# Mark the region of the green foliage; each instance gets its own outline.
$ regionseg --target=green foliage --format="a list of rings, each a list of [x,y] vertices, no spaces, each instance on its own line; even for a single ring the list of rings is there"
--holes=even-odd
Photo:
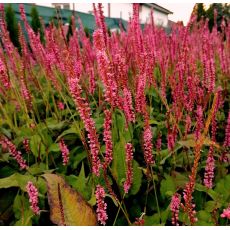
[[[134,160],[133,163],[133,183],[131,187],[130,192],[131,195],[135,195],[139,192],[142,182],[142,175],[143,175],[141,170],[137,161]]]
[[[162,198],[165,199],[167,197],[171,197],[176,191],[176,187],[174,179],[170,176],[169,175],[165,175],[165,179],[163,181],[162,179],[160,190]]]
[[[31,226],[32,224],[32,217],[34,216],[32,211],[30,207],[30,204],[28,198],[22,195],[17,195],[14,200],[13,206],[13,210],[15,215],[15,219],[17,220],[15,224],[15,226]]]
[[[85,174],[84,164],[82,163],[81,171],[80,172],[78,176],[71,175],[66,177],[67,182],[80,193],[83,197],[85,199],[88,201],[90,200],[92,193],[92,181],[88,176],[86,179]]]
[[[91,36],[90,37],[90,32],[88,27],[84,27],[84,31],[86,35],[86,37],[90,38]]]
[[[24,175],[17,173],[16,173],[12,175],[11,176],[0,179],[0,189],[5,188],[3,189],[14,187],[19,187],[21,190],[26,191],[26,185],[28,181],[34,181],[34,180],[33,176],[29,175]]]
[[[199,21],[204,17],[206,16],[206,13],[204,8],[204,4],[202,3],[198,3],[196,4],[197,6],[197,21]]]
[[[205,10],[204,8],[204,4],[202,3],[197,3],[195,7],[195,12],[197,16],[197,21],[204,20],[208,19],[209,30],[212,31],[213,28],[215,24],[216,24],[219,31],[221,31],[221,25],[223,19],[227,25],[230,18],[230,4],[228,3],[214,3],[210,4],[208,9]],[[216,16],[215,14],[216,11]]]
[[[8,4],[5,10],[5,15],[6,19],[7,29],[9,32],[10,38],[15,47],[16,47],[20,50],[21,49],[19,39],[19,33],[17,21],[14,10],[13,9],[11,5],[12,4]]]
[[[73,26],[72,19],[70,16],[69,20],[68,31],[66,37],[66,38],[69,43],[70,38],[73,34],[72,28]]]
[[[40,20],[38,11],[36,7],[37,6],[33,6],[31,9],[30,15],[31,17],[31,26],[34,31],[36,34],[40,33],[40,39],[43,44],[45,42],[44,37],[44,33],[42,25]]]

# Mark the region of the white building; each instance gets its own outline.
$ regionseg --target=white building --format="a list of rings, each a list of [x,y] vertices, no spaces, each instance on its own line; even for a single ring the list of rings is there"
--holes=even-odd
[[[154,13],[154,18],[155,24],[160,26],[167,27],[168,25],[168,15],[173,13],[157,4],[153,3],[140,3],[140,23],[144,23],[149,22],[151,10],[152,8]],[[120,18],[125,19],[127,22],[132,15],[132,10],[133,8],[132,3],[102,3],[103,7],[104,15],[105,17]],[[75,10],[81,12],[93,14],[93,9],[92,4],[88,3],[48,3],[42,2],[41,4],[46,6],[53,7],[59,7],[62,9],[66,9]]]

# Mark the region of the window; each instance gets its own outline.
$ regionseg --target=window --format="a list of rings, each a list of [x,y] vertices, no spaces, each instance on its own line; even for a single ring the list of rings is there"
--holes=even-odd
[[[61,4],[57,3],[52,3],[53,6],[58,9],[61,9]]]
[[[53,6],[58,9],[70,9],[70,4],[68,3],[52,3]]]
[[[68,3],[63,3],[62,6],[63,4],[63,9],[68,9],[69,11],[70,7],[70,4]]]
[[[156,24],[159,26],[163,26],[163,20],[158,18],[156,20]]]

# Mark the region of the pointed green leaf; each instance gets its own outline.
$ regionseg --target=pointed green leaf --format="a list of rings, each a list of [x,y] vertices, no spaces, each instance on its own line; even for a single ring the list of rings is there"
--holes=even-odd
[[[24,191],[26,191],[26,185],[28,181],[34,181],[34,177],[30,175],[24,175],[17,173],[14,174],[8,177],[0,179],[0,189],[2,188],[19,187]]]
[[[133,195],[137,194],[141,186],[142,180],[142,171],[139,167],[139,165],[137,161],[133,160],[133,181],[129,194]]]
[[[172,177],[168,175],[165,175],[165,179],[163,180],[162,180],[160,189],[162,198],[165,198],[166,196],[170,194],[170,195],[175,193],[176,191],[176,186],[174,181]]]

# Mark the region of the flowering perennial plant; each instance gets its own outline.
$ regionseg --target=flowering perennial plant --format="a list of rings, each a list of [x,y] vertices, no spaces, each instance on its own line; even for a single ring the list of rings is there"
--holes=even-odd
[[[62,22],[66,19],[58,20],[55,16],[48,26],[40,17],[40,30],[34,31],[28,17],[29,5],[11,5],[21,16],[18,26],[18,40],[21,46],[17,49],[11,39],[11,35],[4,3],[0,5],[0,195],[0,220],[5,225],[48,225],[52,223],[59,225],[187,225],[226,225],[229,218],[230,188],[229,164],[230,160],[230,25],[228,17],[213,25],[213,30],[209,29],[211,22],[202,20],[197,22],[196,13],[192,14],[189,23],[185,26],[180,23],[173,24],[168,34],[162,27],[156,26],[154,21],[155,11],[151,12],[149,22],[142,26],[139,20],[142,5],[134,3],[132,16],[126,24],[121,20],[117,32],[110,30],[110,19],[105,18],[103,4],[92,4],[96,29],[88,33],[81,14],[72,15],[68,33]],[[214,16],[218,18],[218,12],[213,12]],[[36,182],[36,188],[31,181]]]

